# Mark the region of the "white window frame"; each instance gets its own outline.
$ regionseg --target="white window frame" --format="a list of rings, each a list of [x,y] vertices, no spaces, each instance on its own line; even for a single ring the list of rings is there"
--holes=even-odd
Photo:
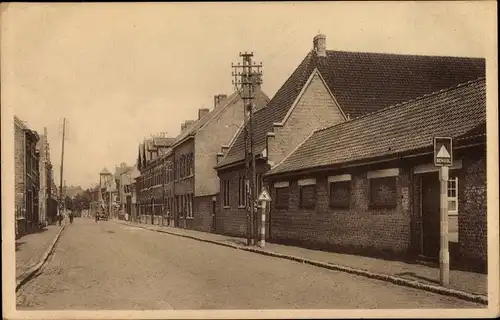
[[[458,215],[458,211],[459,209],[458,204],[459,206],[458,197],[458,189],[459,181],[458,177],[453,177],[448,180],[448,202],[453,201],[457,204],[455,206],[456,210],[452,210],[448,209],[448,213],[451,215]],[[455,191],[455,197],[450,196],[450,190],[451,190],[454,189]],[[451,188],[450,187],[450,183],[451,183],[456,185]]]

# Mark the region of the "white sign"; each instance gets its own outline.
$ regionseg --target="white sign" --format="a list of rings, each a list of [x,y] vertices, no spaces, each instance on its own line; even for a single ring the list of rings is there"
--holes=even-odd
[[[434,137],[434,162],[436,166],[451,166],[453,162],[452,157],[452,138],[448,137]]]
[[[271,198],[266,188],[263,188],[258,198],[258,201],[262,202],[262,201],[266,202],[270,202],[271,200]]]

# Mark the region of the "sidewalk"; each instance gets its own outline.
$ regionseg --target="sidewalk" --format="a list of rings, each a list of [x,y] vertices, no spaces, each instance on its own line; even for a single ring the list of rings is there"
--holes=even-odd
[[[251,251],[265,253],[274,253],[289,257],[298,258],[292,260],[307,260],[324,264],[341,266],[349,269],[364,270],[367,274],[370,273],[378,274],[401,278],[431,286],[439,287],[439,268],[418,264],[414,264],[396,261],[390,261],[374,258],[353,255],[319,251],[296,247],[270,243],[266,243],[265,248],[251,247]],[[158,231],[162,231],[181,236],[185,236],[201,240],[244,249],[246,248],[246,239],[217,234],[203,232],[178,228],[174,228],[147,224],[141,224],[123,221],[116,221],[119,223],[127,224]],[[448,288],[475,295],[479,295],[487,297],[487,275],[470,272],[450,270],[450,284]]]
[[[63,226],[53,225],[48,225],[48,226],[39,231],[39,232],[28,234],[16,240],[15,244],[16,268],[16,280],[22,279],[41,261],[46,253],[51,247],[55,239]]]

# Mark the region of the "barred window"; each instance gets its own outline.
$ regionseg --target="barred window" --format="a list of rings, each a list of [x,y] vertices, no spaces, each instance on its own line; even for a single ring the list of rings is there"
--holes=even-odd
[[[307,185],[299,186],[300,190],[300,208],[312,208],[315,206],[316,200],[316,185],[314,184],[312,185]]]
[[[329,184],[330,188],[330,207],[335,208],[349,208],[350,204],[351,192],[351,181],[340,181],[336,182],[332,182]]]
[[[279,188],[276,188],[276,194],[275,207],[279,209],[288,209],[289,197],[289,187],[283,187]]]
[[[370,179],[370,207],[378,209],[394,209],[397,205],[397,198],[396,177],[384,177],[378,178]]]

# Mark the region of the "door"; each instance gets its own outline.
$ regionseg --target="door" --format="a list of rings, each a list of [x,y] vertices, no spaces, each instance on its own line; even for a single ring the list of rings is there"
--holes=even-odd
[[[438,174],[437,172],[422,174],[422,185],[421,189],[422,205],[422,254],[427,257],[434,258],[438,258],[440,247],[440,186]]]

